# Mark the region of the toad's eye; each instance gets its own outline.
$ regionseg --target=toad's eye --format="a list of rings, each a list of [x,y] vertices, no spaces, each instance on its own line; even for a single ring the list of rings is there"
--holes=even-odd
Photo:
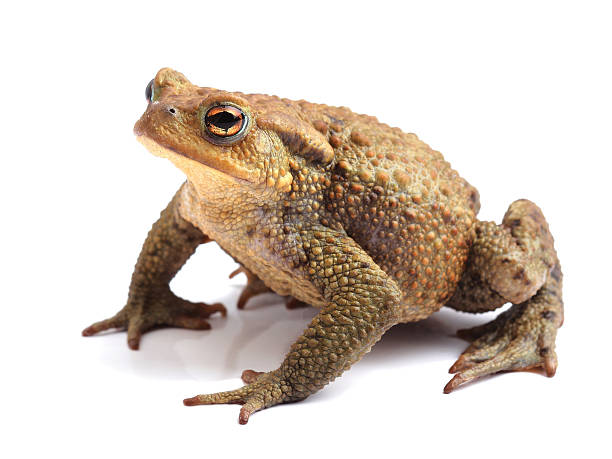
[[[209,108],[204,117],[204,123],[207,130],[212,136],[226,138],[234,136],[242,132],[246,125],[246,116],[241,110],[233,106],[227,105],[220,105]]]
[[[152,101],[154,94],[154,80],[151,80],[148,84],[145,91],[145,96],[148,102],[152,102]]]

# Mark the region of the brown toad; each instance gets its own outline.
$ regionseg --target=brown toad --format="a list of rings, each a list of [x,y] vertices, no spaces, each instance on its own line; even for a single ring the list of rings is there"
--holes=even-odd
[[[111,328],[127,329],[128,346],[137,350],[142,333],[158,325],[203,329],[211,328],[205,319],[215,312],[226,313],[222,305],[195,304],[173,295],[168,284],[199,244],[214,241],[239,262],[249,281],[238,303],[241,308],[252,295],[270,290],[321,309],[292,347],[279,368],[266,374],[249,370],[242,373],[246,385],[237,390],[185,399],[185,405],[229,403],[243,404],[238,421],[245,423],[253,412],[280,403],[303,399],[323,387],[361,358],[393,324],[424,319],[443,306],[470,312],[490,311],[510,301],[515,305],[488,324],[458,333],[473,342],[450,369],[455,375],[443,390],[448,393],[461,384],[498,371],[542,367],[550,377],[556,372],[555,337],[564,315],[561,294],[562,274],[548,226],[538,206],[524,199],[512,203],[500,225],[476,220],[480,200],[477,191],[452,169],[441,155],[412,135],[350,110],[256,94],[247,95],[194,86],[181,73],[162,68],[147,88],[148,107],[134,128],[139,140],[154,154],[170,159],[188,177],[147,236],[133,275],[127,305],[112,318],[93,324],[82,332],[87,336]]]

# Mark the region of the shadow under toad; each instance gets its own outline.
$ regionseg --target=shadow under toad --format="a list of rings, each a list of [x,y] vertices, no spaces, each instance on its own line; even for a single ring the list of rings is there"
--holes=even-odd
[[[225,297],[218,300],[224,303],[229,311],[226,318],[217,315],[210,318],[212,330],[200,331],[167,328],[153,331],[143,335],[140,350],[136,352],[127,349],[125,333],[105,334],[103,339],[108,340],[101,348],[101,360],[118,371],[134,372],[146,379],[153,378],[172,380],[190,378],[202,381],[238,378],[244,369],[263,371],[277,368],[291,344],[300,334],[317,312],[315,308],[286,310],[283,298],[273,294],[264,294],[252,299],[244,310],[237,310],[236,303],[241,288],[237,288]],[[498,312],[475,315],[460,313],[444,308],[425,320],[415,323],[399,324],[390,329],[365,357],[341,378],[348,383],[369,371],[396,366],[402,366],[418,374],[419,366],[426,362],[439,361],[445,372],[468,344],[454,336],[457,329],[470,327],[484,323],[496,316]],[[346,383],[334,383],[330,396],[343,392]]]

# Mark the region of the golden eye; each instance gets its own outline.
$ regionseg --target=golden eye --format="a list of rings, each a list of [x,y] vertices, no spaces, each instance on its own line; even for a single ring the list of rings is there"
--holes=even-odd
[[[226,138],[234,136],[240,133],[246,125],[246,116],[241,110],[233,106],[227,105],[219,105],[211,108],[207,111],[204,117],[204,123],[209,133],[214,136]]]

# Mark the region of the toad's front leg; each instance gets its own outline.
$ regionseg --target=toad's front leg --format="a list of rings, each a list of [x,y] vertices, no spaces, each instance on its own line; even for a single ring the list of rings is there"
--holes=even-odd
[[[355,242],[344,234],[327,228],[317,228],[316,230],[302,231],[297,236],[299,248],[295,260],[307,260],[299,269],[303,269],[313,284],[321,293],[327,304],[312,321],[302,335],[291,347],[281,366],[272,372],[261,374],[250,372],[244,380],[252,382],[236,390],[192,397],[183,401],[187,405],[229,404],[242,404],[238,422],[245,424],[253,412],[281,403],[300,400],[314,393],[333,380],[370,350],[388,328],[397,322],[400,293],[397,286]]]
[[[180,189],[150,231],[140,254],[132,277],[127,304],[113,317],[93,324],[83,330],[82,334],[87,337],[112,328],[127,330],[128,347],[135,350],[139,348],[140,339],[142,334],[158,326],[169,326],[193,329],[209,329],[210,325],[206,319],[215,312],[226,314],[225,307],[218,303],[210,305],[203,303],[193,303],[178,297],[170,290],[169,283],[175,275],[200,244],[205,243],[211,240],[198,229],[179,215],[179,202],[181,194]]]

